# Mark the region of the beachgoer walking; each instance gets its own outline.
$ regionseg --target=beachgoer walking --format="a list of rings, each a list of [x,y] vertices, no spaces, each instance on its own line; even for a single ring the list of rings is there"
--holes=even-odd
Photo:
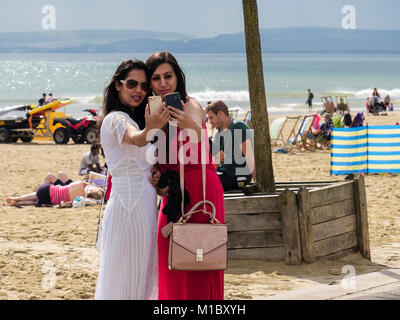
[[[167,106],[177,123],[177,127],[173,134],[169,134],[174,130],[165,130],[168,135],[168,145],[167,156],[171,156],[166,163],[160,163],[160,171],[165,174],[170,170],[178,174],[180,169],[178,153],[179,144],[177,139],[182,129],[183,133],[190,131],[196,133],[196,138],[189,137],[183,142],[184,150],[190,150],[190,155],[186,155],[184,166],[184,186],[189,196],[189,203],[185,205],[185,212],[189,211],[193,205],[203,200],[201,152],[201,131],[205,126],[205,119],[202,107],[195,99],[190,98],[186,92],[186,85],[185,76],[174,56],[168,52],[158,52],[149,57],[145,64],[149,67],[152,92],[164,99],[166,94],[179,91],[182,101],[183,110],[179,110],[170,106]],[[165,190],[159,190],[163,196],[158,221],[158,239],[159,293],[158,298],[164,300],[174,299],[178,300],[189,299],[224,299],[224,271],[171,271],[168,266],[169,239],[163,237],[161,230],[167,223],[167,215],[162,212],[171,199],[166,195]],[[214,203],[216,210],[216,217],[220,222],[224,222],[224,204],[223,189],[212,161],[212,154],[208,151],[206,169],[206,199]],[[194,214],[188,223],[209,223],[209,217],[200,212]],[[209,150],[208,139],[202,141]]]
[[[101,144],[104,151],[106,162],[112,178],[112,185],[111,194],[104,215],[100,257],[100,265],[95,295],[95,299],[157,299],[158,286],[157,251],[157,222],[156,191],[150,182],[152,164],[147,155],[154,151],[155,145],[149,144],[147,135],[150,130],[161,128],[167,123],[170,117],[167,108],[162,108],[151,116],[145,100],[151,85],[148,81],[146,65],[142,61],[136,60],[126,60],[120,64],[104,92],[103,113],[104,117],[101,124],[100,134]]]
[[[308,107],[310,114],[312,111],[312,101],[314,96],[310,89],[308,89],[308,93],[307,100],[306,102],[309,107]]]

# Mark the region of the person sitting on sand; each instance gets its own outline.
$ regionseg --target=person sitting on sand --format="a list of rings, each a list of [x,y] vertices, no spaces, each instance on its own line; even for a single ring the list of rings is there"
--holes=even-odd
[[[8,197],[5,199],[6,205],[11,206],[34,205],[37,207],[57,205],[63,202],[72,202],[77,196],[85,196],[85,188],[88,188],[88,197],[96,199],[100,199],[102,195],[98,189],[90,188],[85,183],[85,181],[73,181],[64,173],[61,170],[57,176],[51,173],[50,173],[45,177],[43,185],[42,183],[35,192],[15,197]]]
[[[322,133],[322,137],[325,141],[329,143],[331,138],[331,132],[333,127],[334,129],[334,123],[333,125],[332,117],[330,114],[326,114],[324,118],[325,118],[325,122],[321,124],[320,129],[320,130]]]
[[[102,168],[99,162],[99,155],[101,147],[99,143],[93,143],[89,152],[85,153],[85,154],[81,160],[78,172],[79,175],[85,175],[92,171],[99,173],[101,173],[103,169]]]

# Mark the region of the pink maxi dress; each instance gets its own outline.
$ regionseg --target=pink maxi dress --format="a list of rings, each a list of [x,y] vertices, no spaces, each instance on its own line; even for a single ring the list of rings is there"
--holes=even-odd
[[[168,197],[163,197],[161,203],[158,221],[158,257],[159,279],[159,300],[224,300],[224,271],[182,271],[170,270],[168,266],[168,261],[169,239],[162,236],[161,229],[167,224],[167,217],[162,211],[164,207],[168,202]],[[196,203],[203,200],[202,169],[201,161],[201,143],[194,144],[187,138],[183,142],[185,153],[185,161],[189,161],[184,167],[184,180],[185,188],[189,194],[190,202],[185,208],[185,213],[189,211]],[[223,224],[225,220],[224,215],[224,200],[223,189],[215,167],[212,163],[212,158],[209,146],[208,139],[204,139],[206,146],[207,154],[206,177],[206,199],[212,202],[216,209],[216,218]],[[209,220],[209,216],[199,212],[194,214],[188,223],[207,223]],[[179,173],[179,161],[178,164],[160,164],[161,171],[173,170]],[[171,150],[169,154],[178,154],[178,144],[175,139],[175,143],[170,143]],[[181,131],[178,127],[177,135]]]

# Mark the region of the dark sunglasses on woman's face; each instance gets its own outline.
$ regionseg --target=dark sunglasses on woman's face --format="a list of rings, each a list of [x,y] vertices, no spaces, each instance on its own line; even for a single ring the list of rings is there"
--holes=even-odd
[[[139,81],[132,79],[128,79],[130,80],[120,80],[121,83],[127,85],[125,86],[129,89],[133,89],[135,88],[139,85]],[[142,82],[141,81],[140,86],[143,91],[149,91],[150,87],[150,83],[148,82]]]

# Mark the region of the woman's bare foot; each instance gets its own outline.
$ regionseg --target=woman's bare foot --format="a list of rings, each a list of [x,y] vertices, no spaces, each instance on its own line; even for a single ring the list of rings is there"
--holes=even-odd
[[[7,205],[10,206],[16,206],[17,204],[17,198],[13,197],[9,197],[5,199]]]

